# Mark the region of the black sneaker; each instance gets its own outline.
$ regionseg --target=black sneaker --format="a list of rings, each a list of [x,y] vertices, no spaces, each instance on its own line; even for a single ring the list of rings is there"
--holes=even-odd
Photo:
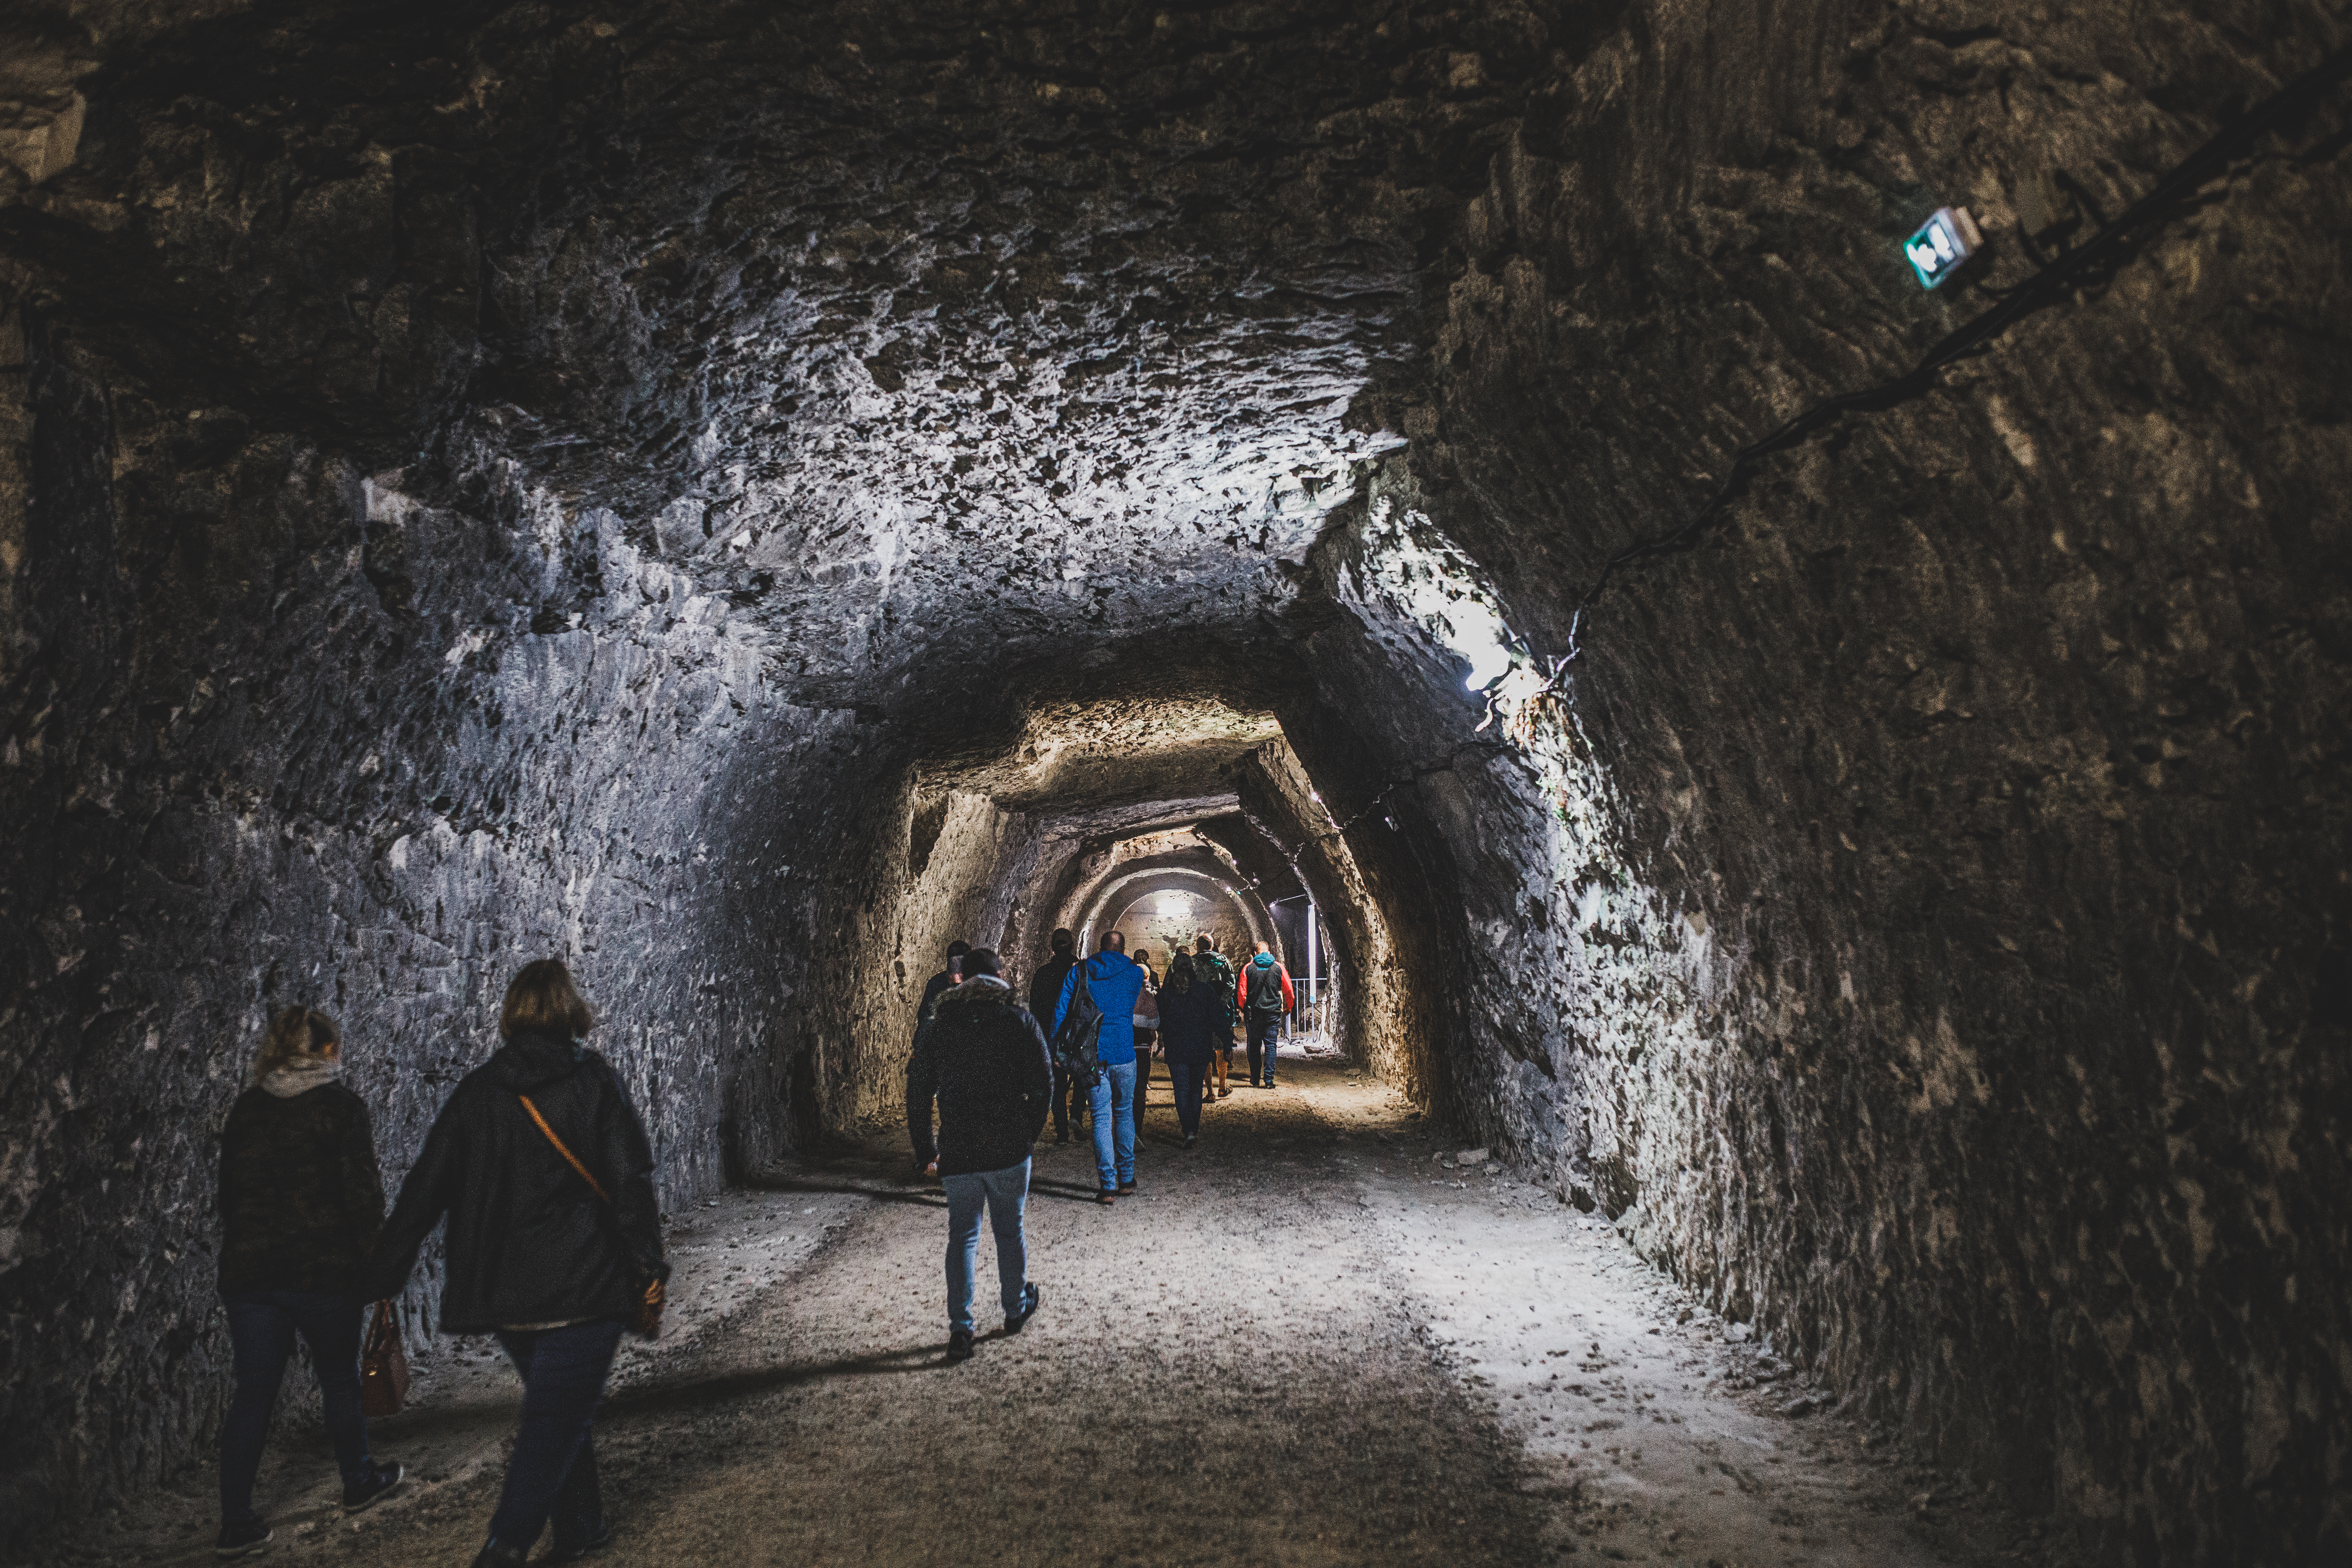
[[[1070,1133],[1065,1130],[1056,1131],[1053,1141],[1057,1145],[1067,1144],[1070,1141]]]
[[[1127,1195],[1134,1194],[1138,1188],[1135,1181],[1129,1180],[1119,1184],[1117,1190],[1119,1195]]]
[[[946,1360],[950,1363],[959,1363],[971,1359],[974,1353],[974,1333],[968,1330],[952,1330],[946,1352]]]
[[[261,1552],[273,1538],[273,1531],[267,1523],[257,1520],[241,1523],[224,1523],[216,1540],[215,1555],[223,1559],[237,1558]]]
[[[344,1487],[342,1507],[346,1512],[354,1512],[366,1509],[398,1488],[404,1478],[404,1467],[398,1463],[381,1465],[371,1460],[369,1472],[360,1483]]]
[[[1038,1310],[1041,1295],[1040,1288],[1034,1282],[1024,1285],[1021,1309],[1005,1318],[1004,1331],[1008,1335],[1019,1332]]]
[[[527,1560],[528,1548],[518,1548],[501,1545],[494,1541],[487,1542],[474,1562],[473,1568],[521,1568]]]
[[[564,1532],[560,1531],[551,1552],[540,1560],[541,1563],[550,1564],[575,1562],[583,1559],[610,1544],[615,1536],[610,1521],[599,1519],[584,1537],[575,1542],[566,1541]]]
[[[1187,1134],[1183,1140],[1182,1147],[1187,1150],[1194,1149],[1198,1142],[1198,1134]]]

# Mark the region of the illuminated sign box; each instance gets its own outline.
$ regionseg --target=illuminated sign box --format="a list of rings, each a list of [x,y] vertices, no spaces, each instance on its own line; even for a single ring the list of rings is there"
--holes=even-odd
[[[1980,234],[1966,208],[1940,207],[1906,243],[1906,254],[1924,289],[1936,289],[1983,245]]]

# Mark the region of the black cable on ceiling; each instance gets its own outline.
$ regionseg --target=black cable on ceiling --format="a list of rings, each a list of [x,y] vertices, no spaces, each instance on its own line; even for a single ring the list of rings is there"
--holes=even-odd
[[[1998,291],[1998,301],[1946,336],[1906,374],[1876,385],[1821,400],[1734,454],[1725,479],[1694,514],[1678,526],[1611,554],[1571,616],[1568,653],[1553,662],[1553,674],[1580,656],[1579,636],[1584,616],[1621,568],[1688,545],[1717,516],[1761,458],[1790,447],[1847,412],[1881,412],[1929,391],[1942,369],[1978,351],[2028,315],[2051,306],[2097,269],[2119,268],[2155,232],[2158,223],[2281,121],[2315,106],[2323,94],[2352,74],[2352,46],[2347,46],[2215,134],[2112,221],[2103,223],[2089,239],[2044,265],[2021,283]]]

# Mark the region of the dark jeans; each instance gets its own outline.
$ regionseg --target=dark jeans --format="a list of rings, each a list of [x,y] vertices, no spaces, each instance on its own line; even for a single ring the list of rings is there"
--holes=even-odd
[[[1246,1051],[1250,1077],[1253,1083],[1273,1084],[1280,1027],[1283,1021],[1282,1015],[1267,1015],[1253,1012],[1248,1015]],[[1264,1051],[1263,1075],[1261,1079],[1261,1047]]]
[[[235,1392],[221,1429],[220,1494],[223,1523],[245,1523],[255,1519],[250,1502],[271,1414],[297,1332],[307,1344],[320,1387],[327,1426],[344,1484],[353,1486],[366,1476],[370,1461],[358,1369],[365,1304],[348,1296],[267,1290],[224,1295],[234,1356]]]
[[[490,1522],[489,1539],[497,1544],[527,1552],[551,1518],[558,1551],[575,1550],[593,1535],[602,1520],[601,1500],[590,1428],[624,1329],[618,1320],[598,1320],[562,1328],[531,1331],[499,1331],[498,1336],[525,1384],[521,1420],[498,1510]]]
[[[1053,1117],[1057,1133],[1066,1131],[1074,1120],[1083,1122],[1087,1115],[1089,1091],[1059,1064],[1054,1066],[1054,1089]]]
[[[949,1239],[945,1254],[950,1330],[971,1332],[976,1328],[972,1310],[979,1233],[983,1207],[992,1225],[1000,1284],[1000,1300],[1008,1320],[1022,1309],[1025,1281],[1025,1243],[1023,1222],[1031,1172],[1031,1162],[1025,1159],[1015,1165],[987,1173],[950,1174],[941,1178],[949,1201]]]
[[[1207,1063],[1194,1064],[1171,1060],[1169,1064],[1181,1134],[1188,1138],[1197,1135],[1200,1121],[1202,1092],[1209,1068]]]

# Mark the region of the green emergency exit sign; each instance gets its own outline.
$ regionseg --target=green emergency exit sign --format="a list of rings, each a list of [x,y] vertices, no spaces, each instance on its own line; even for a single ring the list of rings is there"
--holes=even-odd
[[[1944,207],[1936,212],[1906,243],[1906,254],[1924,289],[1936,289],[1970,257],[1982,244],[1980,233],[1965,207]]]

